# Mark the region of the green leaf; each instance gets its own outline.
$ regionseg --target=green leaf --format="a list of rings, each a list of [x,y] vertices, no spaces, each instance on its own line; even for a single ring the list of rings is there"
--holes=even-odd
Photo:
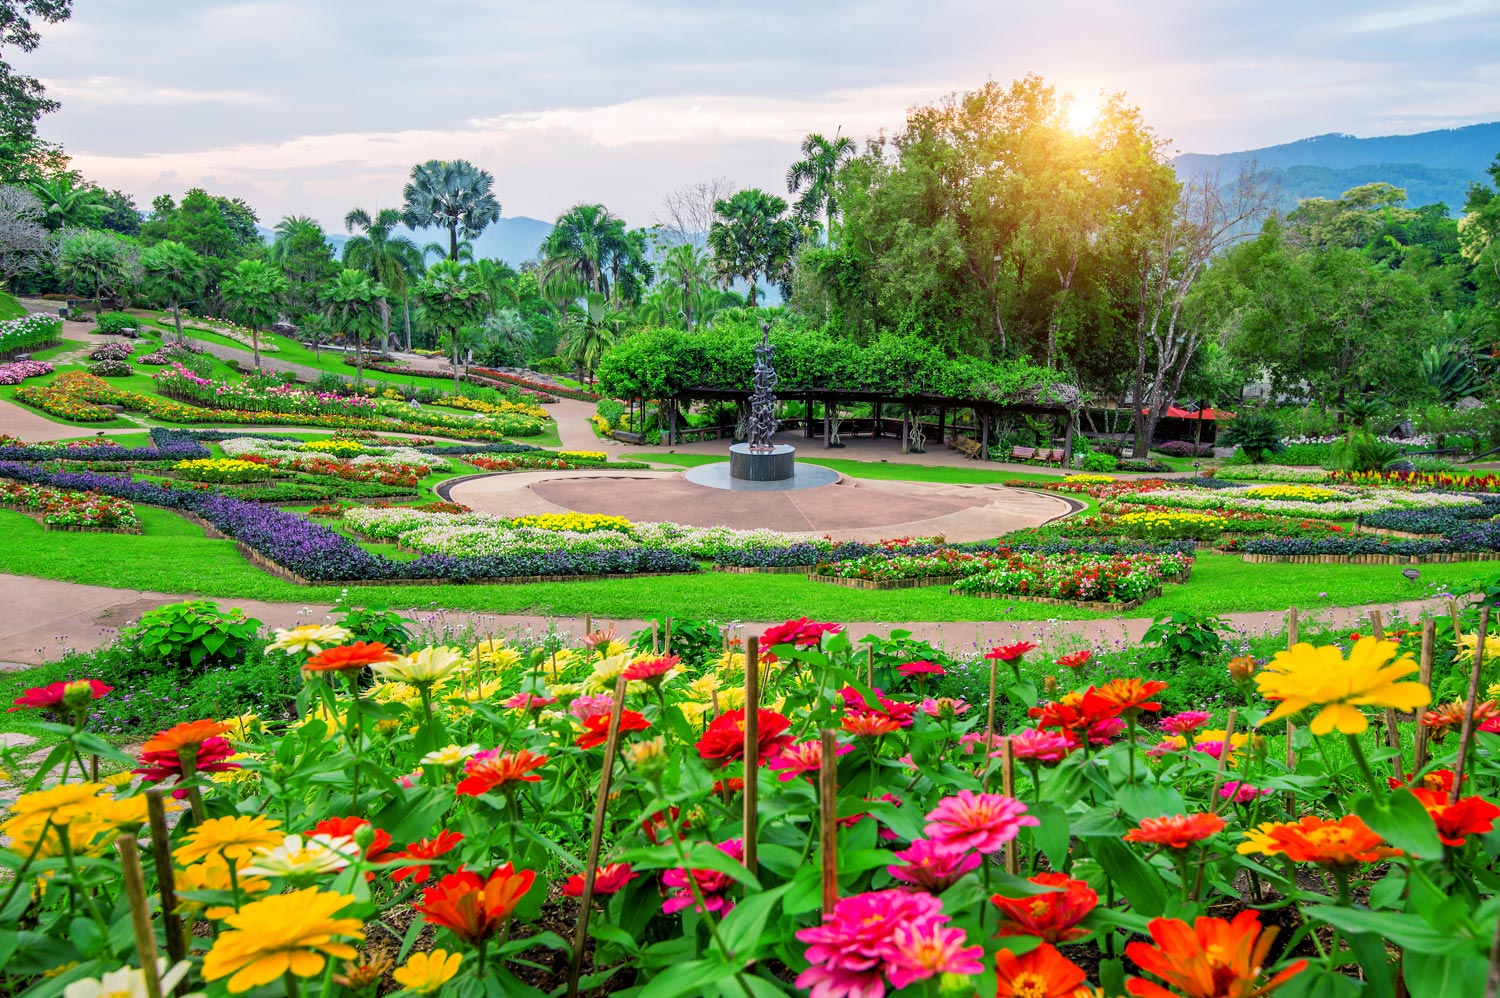
[[[1379,912],[1328,905],[1305,906],[1304,911],[1308,917],[1327,923],[1348,933],[1375,933],[1411,952],[1434,954],[1455,954],[1473,950],[1469,940],[1438,931],[1423,920],[1409,913]]]
[[[736,964],[743,965],[753,956],[761,940],[761,935],[773,910],[792,885],[788,884],[772,890],[748,895],[745,899],[737,903],[719,926],[719,936]]]
[[[688,852],[687,866],[692,869],[712,870],[726,875],[754,891],[761,891],[761,884],[741,862],[730,857],[715,846],[705,842],[695,842]]]
[[[1351,933],[1344,938],[1360,967],[1365,984],[1365,993],[1371,998],[1390,998],[1395,993],[1391,977],[1390,960],[1383,937],[1374,933]],[[1423,995],[1428,992],[1416,992]]]
[[[1165,884],[1159,872],[1133,852],[1122,840],[1110,838],[1097,838],[1087,842],[1087,848],[1116,883],[1135,911],[1147,917],[1158,917],[1165,911],[1167,898]]]
[[[1443,848],[1432,819],[1419,800],[1407,788],[1399,788],[1382,797],[1363,796],[1354,802],[1353,810],[1374,831],[1392,845],[1413,857],[1421,859],[1434,859],[1443,857]]]
[[[1070,832],[1068,817],[1061,807],[1050,801],[1041,801],[1028,806],[1028,813],[1038,818],[1040,824],[1025,831],[1048,859],[1052,868],[1056,870],[1062,870],[1067,862]]]
[[[1143,819],[1185,814],[1188,810],[1180,793],[1174,787],[1143,783],[1135,783],[1121,786],[1115,795],[1120,808],[1129,816],[1137,822]]]
[[[1414,952],[1407,955],[1404,962],[1404,975],[1409,994],[1442,996],[1477,995],[1485,994],[1488,964],[1484,958],[1474,956],[1422,954]]]
[[[672,966],[646,984],[639,992],[639,998],[672,998],[697,992],[705,986],[732,976],[732,968],[718,960],[695,960]]]

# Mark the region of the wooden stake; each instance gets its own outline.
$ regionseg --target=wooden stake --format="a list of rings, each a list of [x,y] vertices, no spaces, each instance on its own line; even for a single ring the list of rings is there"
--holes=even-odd
[[[1288,641],[1288,650],[1299,642],[1299,612],[1296,606],[1289,608],[1287,621]]]
[[[578,920],[573,943],[567,995],[571,998],[576,998],[582,966],[584,946],[586,941],[607,809],[612,772],[621,732],[620,728],[626,695],[627,681],[623,672],[617,679],[606,742],[586,865],[583,872],[584,884],[580,899]]]
[[[1224,775],[1229,757],[1232,753],[1232,739],[1235,729],[1237,717],[1237,711],[1234,707],[1228,711],[1224,738],[1215,776],[1214,784],[1210,797],[1210,811],[1216,813],[1220,805],[1219,791],[1224,783]]]
[[[658,622],[652,621],[652,648],[653,654],[660,654],[658,627]]]
[[[592,618],[591,614],[586,614],[584,618],[584,627],[583,631],[585,637],[592,633]]]
[[[837,732],[833,729],[825,728],[821,730],[822,759],[819,772],[822,893],[822,910],[825,917],[831,914],[838,901],[837,862],[837,802],[838,780],[837,771],[838,749]]]
[[[1474,651],[1463,725],[1455,771],[1455,776],[1450,796],[1450,803],[1456,803],[1461,794],[1467,757],[1475,730],[1474,715],[1477,707],[1479,681],[1481,676],[1490,615],[1490,609],[1488,605],[1481,607]]]
[[[760,702],[758,637],[753,636],[747,639],[744,675],[744,785],[742,793],[743,817],[743,862],[750,874],[758,877],[757,839],[758,835],[758,754],[759,750],[758,727],[758,707]]]
[[[672,629],[673,622],[671,617],[666,617],[664,631],[664,644],[663,653],[667,655],[671,655]]]
[[[1000,746],[1001,757],[1002,793],[1007,797],[1014,798],[1014,764],[1013,747],[1009,738],[1005,738]],[[1006,872],[1014,875],[1019,872],[1019,855],[1018,842],[1014,839],[1004,846],[1004,863]]]
[[[117,840],[116,847],[121,857],[122,876],[129,901],[133,931],[148,998],[163,998],[157,962],[158,958],[155,938],[146,904],[146,890],[137,841],[134,836],[125,835]]]
[[[1285,753],[1286,765],[1289,773],[1295,770],[1297,759],[1294,747],[1295,726],[1289,718],[1285,723]],[[1288,816],[1292,818],[1296,817],[1295,791],[1289,791],[1286,800],[1286,808]]]
[[[997,690],[997,679],[999,662],[999,658],[990,658],[989,699],[986,728],[986,736],[985,750],[986,754],[990,751],[995,729],[995,721]]]
[[[173,965],[186,957],[186,938],[181,918],[175,913],[178,905],[175,889],[175,876],[168,830],[166,823],[163,795],[159,788],[151,788],[146,791],[151,839],[151,848],[155,864],[162,907],[167,953]]]
[[[1435,621],[1429,618],[1423,624],[1421,644],[1419,681],[1430,689],[1435,651]],[[1413,764],[1413,777],[1427,765],[1427,748],[1429,729],[1421,723],[1419,714],[1419,721],[1416,728]],[[1407,782],[1403,774],[1403,782]]]
[[[1387,745],[1395,751],[1394,767],[1396,778],[1404,782],[1404,766],[1396,711],[1391,707],[1386,707],[1384,713]],[[1369,613],[1373,635],[1378,642],[1386,640],[1382,613],[1377,609],[1372,609]]]
[[[866,680],[867,685],[873,689],[874,682],[873,679],[873,658],[874,652],[873,645],[867,649],[867,657]]]

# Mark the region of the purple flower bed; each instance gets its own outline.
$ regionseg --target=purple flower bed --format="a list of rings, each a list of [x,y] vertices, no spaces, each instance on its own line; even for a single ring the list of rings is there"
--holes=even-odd
[[[1165,455],[1175,457],[1202,457],[1211,455],[1213,451],[1213,444],[1201,444],[1196,446],[1190,441],[1166,441],[1153,449]]]
[[[434,445],[415,448],[423,453],[438,455],[454,455],[496,453],[501,454],[530,452],[543,450],[543,448],[527,444],[506,442],[492,443],[475,443]]]
[[[130,358],[134,350],[134,344],[120,341],[115,341],[102,344],[94,348],[88,355],[91,361],[125,361]]]
[[[19,384],[26,379],[53,373],[54,367],[48,362],[26,360],[0,364],[0,385],[12,385]]]
[[[1463,550],[1447,540],[1417,540],[1365,536],[1346,538],[1272,538],[1251,540],[1235,545],[1233,550],[1244,553],[1283,556],[1318,555],[1358,555],[1377,554],[1407,556]]]
[[[155,462],[207,458],[211,456],[207,448],[183,431],[158,427],[151,430],[152,447],[126,448],[105,444],[91,446],[35,445],[0,447],[0,461],[16,461],[27,462],[56,460],[85,461],[114,461]]]

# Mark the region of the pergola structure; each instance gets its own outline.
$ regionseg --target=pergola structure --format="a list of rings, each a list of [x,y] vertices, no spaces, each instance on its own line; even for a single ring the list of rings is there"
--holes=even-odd
[[[1006,412],[1058,419],[1062,423],[1064,459],[1063,467],[1071,466],[1077,411],[1067,405],[1039,402],[1000,402],[977,398],[959,398],[929,393],[901,393],[853,390],[811,389],[778,392],[781,401],[802,401],[805,413],[812,414],[815,405],[821,408],[821,434],[816,432],[818,420],[811,418],[801,420],[805,438],[812,439],[821,435],[825,449],[830,447],[833,433],[831,411],[841,404],[867,403],[873,406],[873,436],[884,436],[888,420],[884,415],[887,405],[900,408],[901,453],[909,453],[913,426],[924,410],[937,409],[936,433],[939,441],[947,441],[949,428],[957,434],[961,426],[957,416],[964,412],[973,412],[973,425],[963,425],[980,446],[978,460],[989,460],[989,428],[993,417]],[[678,411],[694,402],[747,403],[750,393],[746,391],[700,387],[685,390],[666,400],[668,411],[668,442],[679,443]]]

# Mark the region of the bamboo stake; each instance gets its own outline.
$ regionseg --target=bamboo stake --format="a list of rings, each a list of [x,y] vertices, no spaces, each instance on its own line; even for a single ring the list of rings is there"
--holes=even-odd
[[[186,957],[185,933],[181,918],[176,914],[178,905],[175,889],[175,876],[162,792],[158,787],[146,790],[151,840],[151,848],[155,864],[162,907],[166,946],[169,958],[174,965]]]
[[[664,644],[663,653],[667,655],[671,654],[672,630],[673,622],[671,616],[665,618],[664,637]]]
[[[1235,731],[1237,716],[1237,708],[1231,708],[1227,716],[1225,733],[1221,751],[1218,761],[1212,792],[1210,796],[1211,812],[1216,813],[1219,809],[1221,801],[1218,795],[1224,781],[1224,775],[1229,758],[1232,753],[1232,737]]]
[[[1430,689],[1431,683],[1435,650],[1435,621],[1430,618],[1423,623],[1421,645],[1419,681]],[[1427,765],[1427,748],[1429,729],[1419,721],[1416,729],[1413,765],[1413,777]]]
[[[1005,738],[1000,746],[1001,758],[1002,792],[1007,797],[1014,798],[1014,764],[1013,747],[1009,738]],[[1019,856],[1018,841],[1013,839],[1004,845],[1004,863],[1006,872],[1014,875],[1019,872]]]
[[[1472,664],[1465,713],[1455,770],[1455,776],[1450,796],[1450,804],[1455,803],[1460,797],[1467,757],[1475,730],[1474,716],[1478,700],[1478,687],[1482,669],[1490,615],[1490,609],[1488,605],[1481,607]]]
[[[573,942],[567,994],[571,998],[577,998],[579,983],[595,885],[595,880],[605,824],[611,777],[621,732],[620,728],[626,694],[627,681],[623,672],[617,679],[606,742],[587,860],[583,875],[584,879],[582,894],[580,898],[578,921]]]
[[[742,793],[743,861],[751,875],[758,877],[758,767],[757,762],[759,749],[758,726],[758,708],[760,702],[758,637],[753,636],[747,639],[744,678],[744,785]]]
[[[1396,778],[1404,782],[1404,769],[1397,715],[1394,708],[1387,706],[1384,712],[1386,731],[1386,744],[1397,753],[1393,762]],[[1373,636],[1379,641],[1386,640],[1382,613],[1377,609],[1372,609],[1369,614],[1372,625]]]
[[[658,627],[659,628],[658,622],[652,621],[652,650],[653,654],[660,654]]]
[[[148,998],[163,998],[159,975],[156,942],[146,904],[146,893],[137,840],[132,836],[126,835],[117,840],[116,847],[121,857],[122,875],[129,903],[133,930]]]
[[[835,729],[823,728],[821,732],[821,745],[822,759],[819,772],[822,893],[822,910],[825,917],[831,914],[838,901],[837,862],[837,801],[838,779],[837,774],[838,744]]]
[[[592,633],[592,618],[591,614],[586,614],[584,618],[584,625],[583,634],[586,636]]]
[[[985,750],[987,754],[990,750],[995,728],[995,721],[997,690],[999,658],[990,658],[989,699],[987,717]]]
[[[1288,647],[1289,649],[1299,642],[1299,612],[1296,606],[1289,608],[1287,621],[1288,639]]]
[[[1286,741],[1285,750],[1286,765],[1289,773],[1295,770],[1297,759],[1294,747],[1295,726],[1289,718],[1285,723],[1285,737]],[[1288,791],[1286,801],[1286,809],[1289,817],[1295,818],[1296,814],[1295,791]]]

